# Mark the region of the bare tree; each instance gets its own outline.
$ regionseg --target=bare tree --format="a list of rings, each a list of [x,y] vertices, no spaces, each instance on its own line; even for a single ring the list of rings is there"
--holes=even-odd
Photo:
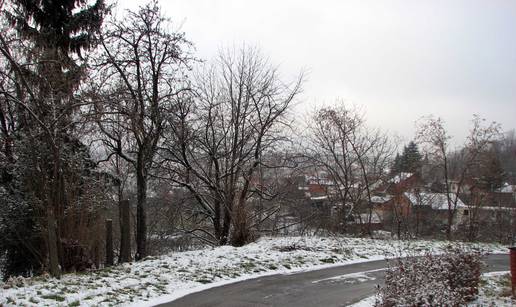
[[[446,193],[448,206],[447,215],[446,235],[448,240],[452,239],[452,230],[459,200],[459,194],[464,190],[466,180],[470,174],[471,169],[480,162],[481,154],[487,150],[500,135],[500,125],[495,122],[490,123],[486,125],[484,120],[474,114],[472,122],[472,126],[463,149],[459,151],[455,157],[459,163],[451,163],[450,136],[446,130],[444,121],[440,118],[431,116],[425,117],[419,120],[417,124],[416,139],[422,144],[429,155],[436,163],[443,175],[444,187],[444,192]]]
[[[155,155],[161,140],[166,114],[174,111],[174,105],[179,94],[188,88],[184,85],[190,59],[188,51],[191,44],[184,38],[184,34],[170,31],[170,20],[163,17],[156,0],[133,11],[128,11],[123,20],[111,22],[101,40],[102,50],[101,61],[97,66],[102,69],[97,78],[97,88],[93,89],[92,94],[96,102],[94,113],[100,130],[104,136],[103,143],[108,150],[106,160],[116,154],[131,164],[135,171],[137,190],[136,251],[136,260],[146,257],[146,206],[149,174],[153,166]]]
[[[364,116],[357,108],[349,108],[339,102],[339,105],[320,109],[314,113],[310,128],[310,138],[309,154],[317,166],[326,170],[338,187],[334,193],[345,208],[346,213],[342,222],[345,223],[346,217],[354,212],[359,213],[365,209],[368,214],[367,221],[362,221],[360,213],[358,217],[362,225],[367,225],[365,231],[369,233],[372,215],[372,191],[385,174],[392,154],[394,153],[394,149],[387,135],[379,130],[370,128],[366,124]],[[364,203],[367,204],[366,208],[360,205]]]
[[[276,167],[275,163],[264,158],[284,140],[285,117],[292,103],[301,90],[302,75],[291,84],[283,83],[279,77],[277,69],[269,64],[256,49],[245,48],[237,52],[222,52],[213,65],[204,68],[196,77],[195,95],[176,112],[169,114],[167,136],[163,149],[164,165],[168,171],[168,179],[192,193],[200,208],[195,215],[204,217],[205,224],[213,226],[207,228],[200,225],[193,231],[203,233],[205,239],[213,244],[224,244],[243,245],[252,239],[251,229],[253,217],[248,204],[250,198],[271,197],[267,189],[259,184],[259,170]]]

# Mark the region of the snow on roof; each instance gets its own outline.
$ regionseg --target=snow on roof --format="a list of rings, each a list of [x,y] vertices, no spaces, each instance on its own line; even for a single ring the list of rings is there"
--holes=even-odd
[[[402,172],[398,174],[390,179],[389,182],[395,183],[396,184],[411,177],[413,174],[414,173]]]
[[[374,190],[382,186],[385,183],[381,180],[377,180],[377,181],[370,185],[370,189],[373,190]]]
[[[509,185],[507,184],[505,185],[498,190],[502,193],[515,193],[516,191],[516,185]]]
[[[326,195],[322,195],[324,196],[313,196],[309,198],[312,200],[323,200],[328,199],[328,196]]]
[[[392,199],[392,197],[391,195],[387,195],[385,196],[372,196],[371,198],[371,202],[374,203],[379,203],[379,204],[387,202]]]
[[[321,176],[305,176],[305,179],[308,184],[330,185],[334,185],[336,184],[334,180],[332,180],[329,178]]]
[[[405,192],[404,194],[408,199],[412,205],[417,206],[431,206],[432,209],[437,210],[448,210],[448,202],[447,197],[445,193],[437,193],[423,192],[419,193]],[[460,198],[458,198],[456,208],[467,208]],[[455,200],[456,194],[451,195],[452,202]]]

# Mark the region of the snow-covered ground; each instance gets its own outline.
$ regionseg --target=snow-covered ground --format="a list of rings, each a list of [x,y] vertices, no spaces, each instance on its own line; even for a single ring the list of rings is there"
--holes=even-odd
[[[374,295],[369,297],[368,297],[356,303],[349,306],[347,307],[372,307],[375,305],[376,301],[376,295]]]
[[[470,304],[469,306],[516,306],[516,299],[511,299],[511,279],[509,271],[504,271],[500,272],[492,272],[483,274],[482,276],[478,299]]]
[[[0,306],[97,306],[128,305],[147,306],[170,300],[211,287],[260,276],[320,269],[326,267],[406,255],[415,255],[427,252],[440,253],[449,243],[438,241],[415,241],[405,242],[393,240],[378,240],[342,237],[264,237],[254,243],[238,248],[226,246],[186,252],[179,252],[157,257],[150,257],[142,261],[86,273],[66,274],[59,280],[43,276],[26,279],[17,279],[0,285]],[[506,252],[505,246],[493,244],[469,244],[473,248],[482,249],[489,253]]]

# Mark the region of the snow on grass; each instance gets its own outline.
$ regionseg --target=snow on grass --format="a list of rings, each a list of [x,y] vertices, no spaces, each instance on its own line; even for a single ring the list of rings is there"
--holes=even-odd
[[[405,242],[393,240],[376,240],[360,238],[336,237],[264,237],[254,243],[238,248],[227,246],[184,252],[179,252],[157,257],[149,257],[142,261],[86,273],[66,274],[59,280],[44,276],[18,280],[0,284],[0,306],[74,306],[151,305],[170,300],[211,287],[256,277],[275,274],[285,274],[339,265],[406,255],[415,255],[427,252],[439,253],[447,247],[448,243],[437,241],[415,241]],[[491,253],[506,252],[504,246],[493,244],[475,244],[470,247],[478,248]]]
[[[478,299],[467,305],[470,306],[516,306],[516,299],[511,298],[511,277],[509,271],[502,271],[500,272],[493,272],[482,274],[480,283]]]
[[[375,304],[377,299],[376,295],[374,295],[365,298],[361,300],[360,301],[348,306],[349,307],[373,307]]]

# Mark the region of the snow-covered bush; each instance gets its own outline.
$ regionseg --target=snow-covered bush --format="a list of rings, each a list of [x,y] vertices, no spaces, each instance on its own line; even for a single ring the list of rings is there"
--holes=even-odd
[[[414,257],[394,260],[386,274],[384,287],[379,289],[378,301],[375,306],[458,306],[472,300],[478,292],[478,286],[480,278],[481,262],[481,253],[454,248],[449,250],[445,253],[440,255],[427,254],[421,257]]]

